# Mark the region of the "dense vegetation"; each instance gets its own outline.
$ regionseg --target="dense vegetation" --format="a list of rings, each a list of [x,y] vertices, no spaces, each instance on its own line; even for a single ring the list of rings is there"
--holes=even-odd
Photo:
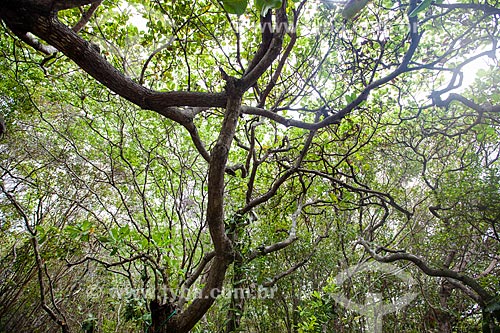
[[[340,295],[365,306],[371,298],[382,297],[386,305],[409,293],[417,294],[409,305],[383,316],[383,332],[500,332],[500,73],[499,68],[500,4],[492,0],[420,1],[375,0],[346,10],[343,3],[306,0],[139,1],[133,0],[1,0],[0,5],[0,232],[0,332],[359,332],[374,328],[369,315],[337,300]],[[370,269],[339,281],[342,272],[365,262],[400,269],[399,274]]]

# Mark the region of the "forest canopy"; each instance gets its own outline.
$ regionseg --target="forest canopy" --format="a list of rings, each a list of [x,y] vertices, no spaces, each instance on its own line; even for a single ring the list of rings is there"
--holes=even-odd
[[[1,0],[0,11],[0,332],[299,332],[500,332],[500,73],[499,69],[500,5],[497,1],[443,0],[353,0],[346,2],[323,0],[152,0]],[[367,310],[378,302],[385,311],[379,318]]]

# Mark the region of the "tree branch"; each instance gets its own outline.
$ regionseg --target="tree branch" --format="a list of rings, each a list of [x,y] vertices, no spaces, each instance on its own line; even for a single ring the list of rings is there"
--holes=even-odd
[[[144,109],[153,110],[178,123],[185,124],[191,121],[191,117],[184,110],[171,108],[173,106],[223,107],[226,105],[226,93],[210,93],[177,91],[173,92],[158,92],[145,88],[122,74],[101,56],[99,50],[96,46],[80,37],[72,30],[60,22],[54,14],[40,15],[38,5],[31,8],[6,8],[4,11],[1,4],[2,12],[0,16],[11,30],[19,36],[23,32],[29,31],[38,37],[54,47],[76,63],[81,68],[98,81],[119,95]],[[33,18],[26,20],[22,20],[25,10],[33,14]],[[37,49],[44,50],[39,45]]]
[[[281,279],[291,274],[297,270],[299,268],[303,266],[311,259],[315,252],[318,245],[323,239],[328,237],[328,230],[325,234],[321,235],[318,236],[315,240],[313,245],[313,249],[306,257],[306,258],[299,262],[294,265],[285,271],[282,272],[274,276],[270,281],[262,283],[264,287],[272,287]],[[332,223],[329,223],[328,228],[330,228],[331,224]]]
[[[175,319],[178,331],[188,332],[205,314],[215,301],[215,299],[221,292],[227,268],[234,259],[233,247],[230,240],[226,234],[224,223],[224,176],[229,153],[239,118],[240,112],[242,93],[238,88],[236,79],[226,76],[228,97],[224,118],[217,142],[211,152],[208,176],[208,200],[206,218],[215,252],[206,283],[200,294],[179,317]]]
[[[34,36],[28,32],[26,33],[18,33],[15,31],[13,31],[19,38],[27,44],[34,48],[34,49],[47,55],[51,55],[58,52],[58,50],[52,46],[43,44]]]
[[[91,7],[85,12],[77,23],[72,29],[75,33],[77,33],[87,24],[94,13],[95,12],[102,2],[102,0],[98,0],[98,1],[92,3]]]
[[[439,107],[446,107],[450,105],[453,101],[457,101],[461,103],[467,107],[476,111],[480,114],[488,112],[495,113],[500,113],[500,105],[481,105],[477,104],[473,101],[459,94],[454,93],[450,93],[448,97],[444,100],[441,100],[440,93],[432,93],[431,96],[433,100],[435,105]]]
[[[288,28],[288,20],[285,9],[287,1],[284,0],[281,8],[276,11],[276,26],[275,31],[272,35],[272,40],[264,55],[260,61],[243,76],[241,84],[243,90],[246,90],[255,84],[255,83],[269,67],[278,56],[282,47],[284,37]],[[265,47],[264,40],[261,46]],[[269,27],[263,27],[264,30]]]
[[[431,268],[423,259],[411,254],[404,252],[400,252],[385,256],[378,255],[375,250],[373,250],[368,242],[361,238],[357,242],[362,245],[372,258],[380,262],[388,263],[402,260],[411,262],[417,266],[422,272],[429,276],[450,278],[462,282],[473,290],[481,299],[480,305],[485,306],[494,297],[482,287],[479,284],[475,279],[463,274],[446,268],[438,269]]]
[[[67,323],[64,317],[60,311],[56,308],[57,312],[61,315],[62,318],[59,317],[56,312],[51,309],[47,304],[45,297],[46,297],[45,290],[45,284],[43,278],[43,260],[40,254],[39,249],[38,241],[35,235],[31,239],[33,247],[35,259],[36,264],[38,272],[38,282],[40,290],[40,299],[42,308],[46,311],[50,318],[60,326],[63,333],[69,333],[70,331]]]
[[[53,1],[49,0],[44,0],[41,2],[52,2],[52,9],[56,11],[57,11],[74,8],[83,6],[91,4],[94,5],[102,2],[102,0],[57,0]],[[31,3],[31,1],[38,2],[40,2],[36,0],[29,0]]]
[[[200,263],[193,274],[192,274],[185,280],[184,285],[185,288],[189,288],[198,278],[202,273],[206,266],[215,256],[215,252],[213,251],[204,255]]]
[[[297,225],[297,221],[302,211],[303,205],[304,193],[298,199],[297,207],[296,211],[292,215],[292,224],[289,232],[289,236],[284,240],[265,247],[261,247],[251,252],[247,260],[248,263],[258,257],[266,255],[280,250],[290,245],[295,242],[298,238],[296,234]]]
[[[237,214],[243,215],[247,213],[255,207],[260,204],[268,200],[275,195],[278,190],[281,186],[290,176],[296,172],[302,163],[305,156],[311,145],[313,139],[316,133],[316,130],[311,130],[308,135],[305,141],[303,148],[300,153],[293,166],[286,170],[281,177],[279,177],[267,192],[247,202],[246,206],[237,211]],[[316,121],[318,118],[316,116]]]

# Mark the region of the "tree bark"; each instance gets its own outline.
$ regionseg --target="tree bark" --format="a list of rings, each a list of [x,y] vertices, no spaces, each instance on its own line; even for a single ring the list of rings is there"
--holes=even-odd
[[[207,222],[215,252],[206,283],[200,294],[188,307],[183,313],[174,314],[174,306],[170,304],[159,305],[155,304],[152,308],[152,320],[151,333],[182,333],[189,332],[204,315],[213,304],[217,296],[221,293],[227,269],[234,259],[233,246],[226,233],[224,222],[224,182],[225,170],[231,145],[234,137],[235,131],[239,118],[242,94],[236,79],[226,76],[228,97],[225,114],[217,142],[211,152],[208,176],[208,189]]]
[[[254,67],[247,71],[240,81],[222,73],[226,83],[226,90],[219,93],[177,91],[167,92],[154,91],[145,87],[126,76],[115,68],[101,55],[98,47],[80,37],[75,31],[58,20],[57,11],[97,3],[101,0],[1,0],[0,5],[0,19],[20,38],[25,41],[30,40],[30,45],[43,52],[51,52],[53,47],[75,62],[79,67],[105,86],[122,97],[142,108],[154,111],[188,129],[192,137],[196,137],[196,128],[192,126],[195,113],[178,107],[218,107],[225,108],[225,113],[217,142],[210,153],[202,154],[209,164],[208,179],[208,199],[206,217],[214,251],[205,285],[197,298],[184,310],[173,303],[160,304],[156,299],[151,302],[152,322],[149,332],[164,333],[180,333],[189,332],[199,321],[213,304],[217,296],[221,293],[227,269],[234,260],[233,244],[227,236],[224,223],[224,179],[229,153],[240,115],[242,96],[269,67],[280,53],[285,32],[283,28],[266,41],[270,45],[262,57],[254,61]],[[287,19],[285,13],[286,1],[278,14],[279,22],[285,23]],[[194,140],[199,151],[204,151],[202,145]]]

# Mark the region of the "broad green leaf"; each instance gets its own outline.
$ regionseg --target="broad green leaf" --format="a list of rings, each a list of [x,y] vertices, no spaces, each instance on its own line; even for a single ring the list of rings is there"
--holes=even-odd
[[[115,241],[119,241],[121,239],[119,231],[116,227],[110,230],[110,234],[111,238]]]
[[[129,235],[130,233],[130,229],[128,225],[125,226],[120,228],[119,231],[120,235],[123,237],[125,237]]]
[[[223,0],[223,5],[225,10],[230,14],[242,15],[245,11],[248,4],[248,0]]]
[[[85,221],[81,223],[81,230],[83,231],[87,231],[92,228],[92,223],[89,221]]]
[[[65,230],[68,234],[70,238],[75,239],[76,239],[80,236],[81,230],[75,226],[69,225],[65,228]]]
[[[256,0],[255,4],[258,10],[260,10],[261,16],[266,16],[269,10],[281,7],[283,1],[279,0]]]

